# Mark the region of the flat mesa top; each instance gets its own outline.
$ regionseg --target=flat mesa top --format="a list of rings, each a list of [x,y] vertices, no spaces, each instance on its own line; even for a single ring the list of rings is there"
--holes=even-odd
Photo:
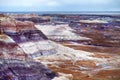
[[[80,20],[80,22],[85,23],[109,23],[107,21],[101,20]]]

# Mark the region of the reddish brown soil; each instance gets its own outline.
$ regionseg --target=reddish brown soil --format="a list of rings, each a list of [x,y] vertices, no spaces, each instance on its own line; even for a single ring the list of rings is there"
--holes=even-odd
[[[60,44],[61,44],[68,47],[78,50],[82,50],[90,52],[96,52],[103,53],[107,53],[120,54],[120,48],[114,47],[99,47],[93,46],[83,45],[85,46],[79,45],[75,45],[71,44],[68,42],[60,42]]]
[[[91,61],[85,60],[87,61],[83,60],[77,61],[73,64],[73,62],[69,60],[64,60],[60,61],[62,60],[56,60],[61,63],[57,65],[59,67],[54,66],[50,64],[48,66],[49,68],[53,70],[53,71],[57,73],[57,72],[61,72],[67,74],[72,74],[73,76],[73,80],[120,80],[120,69],[116,69],[106,70],[101,70],[97,72],[91,76],[87,74],[81,72],[84,70],[80,70],[79,66],[88,67],[96,69],[94,68],[100,68],[98,67],[97,67],[93,61]],[[89,72],[91,71],[89,70],[88,70]],[[87,71],[86,69],[85,71]]]

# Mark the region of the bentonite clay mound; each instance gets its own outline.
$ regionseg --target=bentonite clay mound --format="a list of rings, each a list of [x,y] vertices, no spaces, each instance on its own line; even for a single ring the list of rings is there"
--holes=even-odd
[[[1,60],[0,67],[1,68],[0,71],[0,80],[50,80],[56,76],[55,73],[54,73],[46,67],[40,63],[32,61],[22,61],[15,59],[11,60],[13,59],[9,60]]]
[[[34,60],[30,58],[29,59],[26,53],[22,50],[23,49],[19,47],[16,43],[11,41],[9,37],[4,35],[3,37],[3,35],[1,36],[0,37],[1,38],[5,37],[3,38],[5,39],[0,39],[0,80],[50,80],[56,76],[57,75],[45,66],[43,65],[39,62],[32,61]]]

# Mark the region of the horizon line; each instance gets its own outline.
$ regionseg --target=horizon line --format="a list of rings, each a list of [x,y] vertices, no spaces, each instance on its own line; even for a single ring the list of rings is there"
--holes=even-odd
[[[120,12],[120,11],[0,11],[1,12]]]

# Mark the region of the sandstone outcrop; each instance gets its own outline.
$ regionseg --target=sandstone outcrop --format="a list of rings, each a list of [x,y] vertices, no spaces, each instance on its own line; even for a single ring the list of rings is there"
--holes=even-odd
[[[2,28],[4,32],[13,32],[11,33],[16,32],[17,32],[25,30],[31,30],[35,29],[34,24],[33,22],[29,21],[23,21],[25,22],[19,21],[1,21],[1,28]]]

